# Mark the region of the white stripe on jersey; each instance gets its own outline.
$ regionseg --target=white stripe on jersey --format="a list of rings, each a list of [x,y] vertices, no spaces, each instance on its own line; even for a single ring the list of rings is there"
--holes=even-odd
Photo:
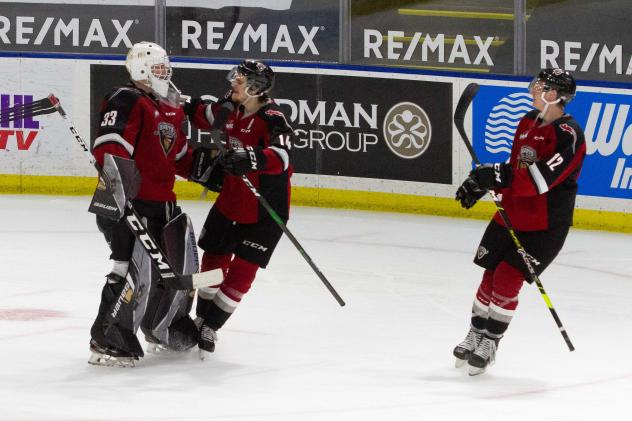
[[[205,115],[208,122],[212,125],[215,119],[213,114],[211,105],[210,104],[206,106],[205,111]]]
[[[530,173],[535,183],[540,194],[546,193],[549,189],[549,187],[541,172],[536,164],[530,164],[529,169]]]
[[[131,157],[134,152],[134,147],[130,143],[117,133],[109,133],[104,135],[97,137],[94,142],[93,149],[104,143],[112,142],[117,143],[124,147]]]
[[[289,155],[288,153],[285,149],[274,146],[270,146],[269,149],[273,150],[279,157],[282,160],[283,164],[283,169],[284,171],[288,169],[289,165]]]

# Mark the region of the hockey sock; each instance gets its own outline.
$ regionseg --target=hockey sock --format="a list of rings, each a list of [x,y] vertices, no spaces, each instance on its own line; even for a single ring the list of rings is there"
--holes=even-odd
[[[479,332],[483,332],[485,330],[487,321],[492,290],[492,284],[494,272],[490,270],[485,270],[483,277],[476,294],[473,304],[472,309],[471,324],[474,329]]]
[[[517,269],[505,262],[501,262],[495,270],[493,278],[493,290],[489,307],[489,315],[486,326],[488,336],[495,339],[500,339],[507,329],[517,307],[518,303],[518,295],[524,280],[524,276],[521,271]]]
[[[221,255],[216,255],[204,252],[201,264],[201,271],[206,271],[221,268],[225,279],[231,262],[231,254]],[[199,288],[198,290],[196,310],[196,315],[204,318],[209,311],[209,307],[216,294],[219,289],[219,285],[214,287],[207,287]]]
[[[219,329],[226,321],[235,310],[244,296],[250,288],[254,279],[259,266],[236,256],[231,263],[224,281],[213,299],[212,303],[205,316],[205,322],[215,330]]]

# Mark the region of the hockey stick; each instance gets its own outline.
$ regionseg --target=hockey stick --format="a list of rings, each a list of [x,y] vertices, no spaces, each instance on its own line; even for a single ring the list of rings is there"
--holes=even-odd
[[[44,98],[42,99],[25,104],[18,104],[7,109],[3,109],[0,113],[0,123],[21,120],[27,117],[32,117],[40,115],[50,114],[57,111],[48,98]]]
[[[165,284],[167,288],[188,290],[202,287],[219,285],[223,280],[223,276],[220,270],[210,271],[188,275],[177,274],[173,269],[155,240],[146,228],[140,216],[136,211],[130,201],[126,201],[125,206],[124,218],[127,225],[138,241],[147,252]],[[91,153],[88,146],[78,132],[57,98],[52,94],[47,97],[26,105],[17,105],[2,112],[2,117],[12,121],[21,118],[26,115],[40,115],[58,112],[63,118],[78,144],[86,152]],[[93,156],[90,154],[91,162],[100,174],[101,171]]]
[[[527,253],[519,240],[511,223],[503,207],[499,198],[493,190],[488,190],[508,231],[516,247],[518,253],[522,258],[528,271],[528,276],[537,286],[541,295],[550,311],[570,351],[574,351],[574,347],[556,311],[531,263],[536,260]],[[454,123],[470,154],[472,159],[478,167],[481,164],[471,144],[464,127],[464,121],[465,115],[472,101],[479,89],[479,85],[475,83],[470,83],[465,89],[460,98],[455,110],[454,119]]]
[[[345,302],[317,266],[305,250],[294,236],[280,217],[269,204],[265,198],[260,194],[245,174],[240,177],[248,188],[266,210],[270,216],[286,235],[304,258],[325,286],[341,306],[345,306]],[[226,101],[220,109],[216,120],[225,120],[232,111],[232,103]],[[215,136],[211,136],[211,138],[221,153],[225,153],[226,149],[219,138]]]

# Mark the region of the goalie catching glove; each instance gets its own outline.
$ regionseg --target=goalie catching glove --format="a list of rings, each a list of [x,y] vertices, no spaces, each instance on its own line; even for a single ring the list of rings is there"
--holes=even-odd
[[[217,148],[199,148],[193,151],[193,158],[192,171],[189,178],[190,180],[200,184],[212,191],[218,192],[222,189],[224,174],[220,165],[218,165],[219,156],[219,152]]]
[[[512,174],[511,166],[508,164],[494,163],[496,164],[484,164],[477,167],[471,171],[467,179],[461,184],[456,193],[456,200],[460,201],[462,208],[469,209],[491,189],[501,189],[507,187],[511,184]]]

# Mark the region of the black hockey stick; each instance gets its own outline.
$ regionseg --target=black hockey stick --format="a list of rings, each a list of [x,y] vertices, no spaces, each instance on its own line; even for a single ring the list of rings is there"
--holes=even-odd
[[[56,110],[54,106],[48,98],[44,98],[39,100],[24,104],[18,104],[10,108],[4,109],[0,112],[0,123],[21,120],[27,117],[32,117],[40,115],[50,114],[56,112]]]
[[[537,286],[541,295],[550,311],[570,351],[574,351],[574,347],[561,321],[538,276],[533,269],[532,262],[536,260],[527,253],[517,236],[513,227],[502,205],[500,200],[493,190],[488,190],[508,231],[516,247],[517,251],[522,258],[528,271],[528,276]],[[454,116],[454,123],[462,138],[473,160],[477,166],[481,164],[471,144],[464,127],[464,119],[469,106],[479,89],[479,85],[475,83],[470,83],[465,89],[460,98],[456,108]]]
[[[269,204],[265,198],[259,193],[255,187],[244,174],[241,178],[248,188],[266,210],[270,216],[286,235],[301,254],[325,286],[341,306],[345,306],[345,302],[317,266],[305,250],[294,236],[280,217]],[[225,120],[232,111],[232,103],[226,101],[220,109],[216,120]],[[225,153],[226,149],[219,138],[215,136],[210,136],[221,153]]]
[[[219,285],[223,280],[223,276],[220,270],[210,271],[188,275],[177,274],[173,269],[155,240],[146,228],[140,216],[136,211],[130,201],[126,200],[124,218],[127,225],[138,241],[147,252],[160,275],[166,287],[173,289],[189,290],[201,287]],[[46,98],[33,102],[37,106],[23,107],[19,105],[11,108],[7,114],[10,121],[20,116],[29,115],[27,109],[35,109],[34,115],[49,114],[56,111],[61,115],[75,139],[85,152],[89,152],[89,147],[78,132],[57,98],[51,94]],[[91,162],[100,174],[101,170],[91,154]]]

